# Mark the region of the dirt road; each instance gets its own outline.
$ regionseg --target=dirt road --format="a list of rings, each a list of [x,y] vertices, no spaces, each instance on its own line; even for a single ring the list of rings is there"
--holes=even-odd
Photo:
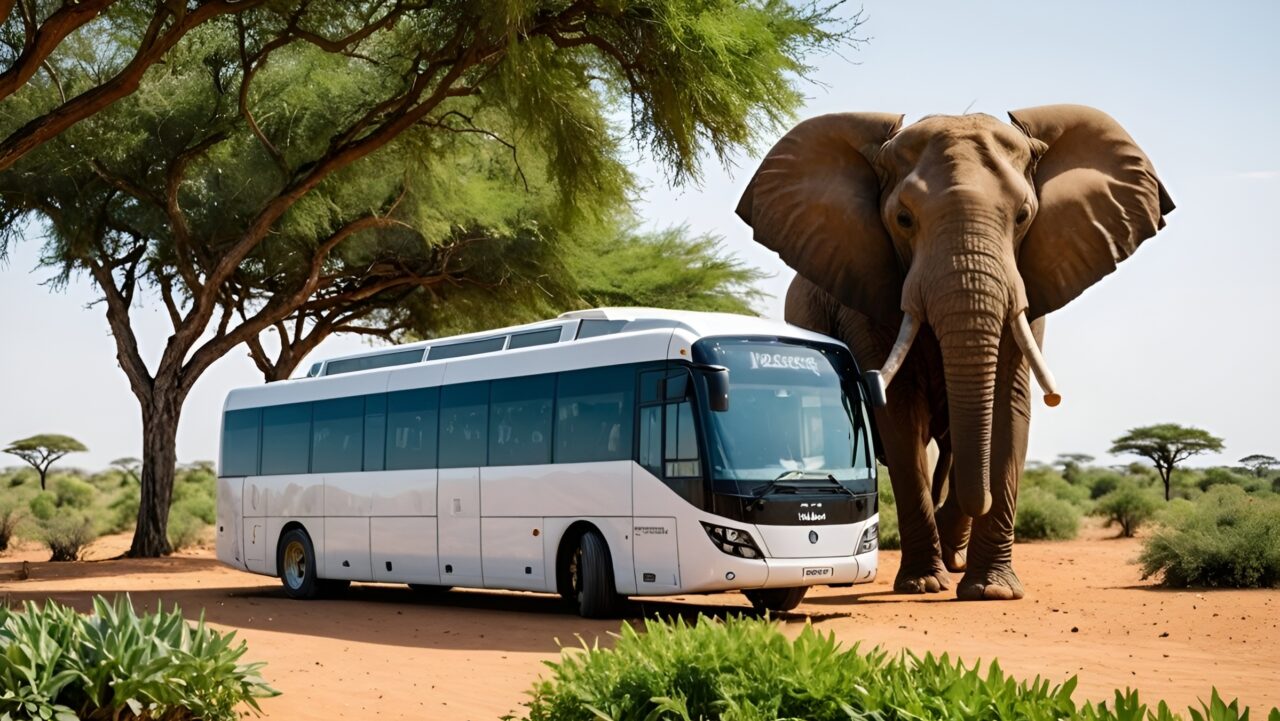
[[[276,581],[219,566],[208,551],[159,560],[29,564],[30,579],[17,581],[21,560],[43,557],[31,549],[0,557],[0,596],[13,601],[50,598],[86,609],[91,595],[130,592],[137,606],[177,603],[192,619],[203,609],[209,622],[237,631],[251,644],[249,658],[269,662],[264,674],[284,694],[263,704],[268,717],[286,719],[492,719],[519,710],[527,690],[544,669],[540,661],[557,658],[560,643],[574,646],[579,638],[606,643],[619,622],[587,621],[566,613],[550,596],[456,591],[435,602],[418,601],[404,586],[356,585],[344,600],[297,602],[286,599]],[[1081,541],[1018,545],[1014,558],[1029,595],[1022,602],[961,604],[947,594],[918,598],[891,593],[898,554],[883,551],[878,582],[850,589],[818,588],[784,623],[794,633],[806,620],[846,642],[953,654],[969,661],[997,658],[1007,671],[1027,678],[1038,674],[1057,682],[1079,675],[1077,698],[1107,699],[1115,687],[1139,687],[1148,701],[1163,697],[1179,709],[1208,694],[1211,685],[1255,707],[1280,706],[1280,591],[1166,591],[1153,588],[1130,562],[1140,549],[1136,541],[1110,539],[1099,529],[1087,529]],[[633,612],[694,615],[746,608],[740,594],[680,597],[635,604]],[[108,555],[120,539],[108,539],[94,554]]]

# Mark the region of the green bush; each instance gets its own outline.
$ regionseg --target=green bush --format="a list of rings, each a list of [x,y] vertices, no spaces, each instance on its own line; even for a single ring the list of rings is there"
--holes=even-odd
[[[1238,473],[1227,468],[1213,467],[1204,470],[1202,476],[1196,484],[1203,491],[1207,491],[1215,485],[1236,485],[1250,493],[1257,493],[1269,491],[1271,484],[1265,479],[1250,474]]]
[[[1201,586],[1211,587],[1266,588],[1280,586],[1280,497],[1250,497],[1238,486],[1218,485],[1213,487],[1196,503],[1169,513],[1163,526],[1146,541],[1140,559],[1144,577],[1158,576],[1164,585],[1176,587]]]
[[[38,537],[51,551],[51,561],[62,562],[74,561],[78,559],[82,550],[97,537],[92,519],[80,511],[60,511],[50,518],[39,523]]]
[[[140,506],[140,489],[135,485],[122,488],[108,508],[108,522],[107,533],[117,533],[131,530],[135,527]]]
[[[551,676],[535,683],[527,703],[529,721],[595,721],[599,719],[722,719],[726,721],[761,721],[777,719],[888,721],[935,719],[975,721],[982,719],[1078,719],[1090,721],[1172,721],[1179,718],[1162,702],[1150,715],[1136,692],[1116,693],[1114,705],[1086,703],[1078,707],[1072,697],[1075,678],[1058,687],[1043,679],[1019,682],[1007,676],[995,661],[984,670],[944,656],[887,653],[881,650],[843,649],[833,638],[806,626],[794,641],[787,639],[771,621],[731,617],[723,622],[701,617],[694,627],[682,621],[647,620],[643,634],[624,624],[613,650],[584,646],[584,653],[565,653],[559,662],[550,663]],[[1215,690],[1200,715],[1214,719],[1243,719],[1238,703],[1224,704]],[[1280,710],[1274,710],[1269,721],[1280,721]]]
[[[1114,490],[1099,499],[1092,513],[1106,519],[1106,527],[1120,525],[1121,537],[1133,537],[1137,530],[1154,517],[1163,503],[1154,490],[1140,487],[1130,481],[1126,481]]]
[[[98,493],[97,489],[91,484],[71,475],[61,475],[54,478],[49,485],[54,495],[56,504],[60,508],[65,507],[79,509],[87,509],[92,505]]]
[[[127,597],[117,597],[113,603],[96,596],[92,615],[82,616],[70,608],[48,601],[41,608],[28,601],[18,613],[0,608],[0,689],[0,719],[100,719],[233,721],[239,717],[237,707],[243,703],[258,712],[257,699],[278,695],[259,675],[261,663],[239,664],[247,648],[243,641],[234,645],[235,633],[224,635],[204,626],[203,616],[196,625],[187,624],[176,607],[173,611],[137,616]]]
[[[174,506],[170,512],[167,529],[167,535],[172,550],[176,551],[193,546],[199,541],[204,531],[209,526],[202,519],[192,514],[183,506]]]
[[[47,521],[53,517],[57,510],[57,504],[54,494],[45,491],[41,491],[31,498],[28,505],[31,513],[34,518],[39,521]]]
[[[1020,493],[1031,488],[1040,489],[1059,499],[1075,505],[1084,505],[1090,500],[1090,489],[1082,484],[1078,485],[1070,482],[1056,471],[1050,468],[1036,468],[1025,471],[1020,488]]]
[[[8,497],[0,501],[0,553],[7,550],[17,528],[24,518],[24,513],[20,505]]]
[[[1067,540],[1075,538],[1079,532],[1080,511],[1071,503],[1038,486],[1021,489],[1018,497],[1014,527],[1015,541],[1042,540]],[[1087,492],[1083,487],[1078,490]]]
[[[880,549],[895,550],[901,548],[901,543],[896,506],[896,502],[887,468],[878,466],[878,498],[879,502],[878,545]]]

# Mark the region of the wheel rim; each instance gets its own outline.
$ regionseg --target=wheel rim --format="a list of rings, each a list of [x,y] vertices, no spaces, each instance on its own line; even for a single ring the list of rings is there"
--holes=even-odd
[[[306,578],[307,566],[305,549],[300,541],[292,541],[286,547],[284,557],[284,575],[286,583],[292,588],[296,589],[301,587]]]
[[[581,561],[583,554],[580,547],[573,552],[569,561],[569,572],[571,583],[571,588],[576,600],[581,604],[583,593],[582,564]]]

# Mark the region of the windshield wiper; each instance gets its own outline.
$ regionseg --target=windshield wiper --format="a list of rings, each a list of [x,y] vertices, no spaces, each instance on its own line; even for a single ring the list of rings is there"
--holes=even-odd
[[[818,471],[790,470],[784,472],[768,483],[753,492],[756,497],[761,497],[775,492],[795,494],[804,491],[842,493],[852,496],[856,495],[848,489],[832,474]]]

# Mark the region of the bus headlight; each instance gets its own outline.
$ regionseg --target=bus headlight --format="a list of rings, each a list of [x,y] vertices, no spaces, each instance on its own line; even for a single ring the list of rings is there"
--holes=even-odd
[[[702,522],[701,524],[715,546],[725,553],[748,559],[761,559],[763,554],[750,534],[744,530],[722,527]]]
[[[878,523],[871,523],[864,532],[857,549],[856,554],[862,554],[878,549]]]

